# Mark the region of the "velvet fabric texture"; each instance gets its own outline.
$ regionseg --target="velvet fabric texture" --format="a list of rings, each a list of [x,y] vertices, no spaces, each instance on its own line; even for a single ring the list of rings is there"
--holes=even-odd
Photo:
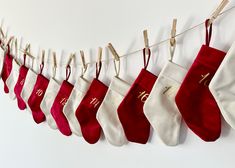
[[[73,85],[71,84],[66,80],[65,79],[61,85],[53,104],[50,111],[55,121],[58,128],[62,134],[66,136],[70,136],[72,134],[68,121],[65,116],[63,112],[64,105],[65,105],[72,91],[73,87]]]
[[[27,108],[27,112],[28,110],[31,114],[32,112],[28,105],[28,100],[33,90],[35,83],[36,83],[37,75],[33,70],[29,69],[25,79],[24,85],[23,87],[20,96],[21,94],[21,97],[25,103]]]
[[[127,94],[125,96],[118,108],[118,115],[124,129],[125,134],[127,138],[129,141],[143,144],[147,143],[149,137],[150,131],[150,124],[147,119],[143,112],[143,106],[157,78],[157,77],[148,71],[144,69],[142,69],[136,80],[135,80]]]
[[[235,129],[235,78],[234,74],[235,60],[235,41],[232,46],[229,50],[223,61],[212,79],[210,83],[209,88],[217,103],[224,118],[229,125],[234,129]]]
[[[46,118],[46,121],[50,128],[55,129],[53,130],[57,129],[57,126],[55,121],[53,117],[52,116],[50,111],[56,97],[60,89],[60,85],[54,78],[50,78],[50,80],[44,96],[42,101],[40,105],[40,107],[44,114]]]
[[[15,59],[13,59],[12,68],[12,70],[9,76],[6,81],[6,84],[9,90],[9,97],[14,100],[16,97],[14,92],[14,88],[16,84],[19,74],[20,65],[17,63]]]
[[[176,96],[175,100],[179,110],[181,112],[182,116],[189,128],[203,140],[206,141],[214,141],[220,137],[221,129],[221,119],[220,110],[217,104],[208,87],[209,84],[214,75],[225,56],[225,52],[209,47],[210,38],[212,29],[212,26],[210,26],[209,34],[206,30],[206,45],[202,45],[202,46],[197,56],[189,70]],[[206,24],[207,26],[208,21],[207,19]]]
[[[9,90],[6,84],[6,81],[10,74],[12,69],[12,64],[13,58],[11,54],[10,53],[10,47],[9,45],[5,56],[5,57],[3,65],[2,74],[2,79],[4,83],[4,91],[5,93],[9,93]]]
[[[101,132],[101,128],[96,118],[96,114],[103,100],[108,89],[108,87],[96,78],[92,81],[92,82],[87,92],[76,110],[76,117],[80,124],[83,137],[88,143],[93,144],[97,142],[99,140]]]
[[[145,57],[145,49],[143,50],[144,62],[144,67],[139,74],[137,78],[132,85],[122,101],[118,108],[118,115],[124,130],[126,136],[129,141],[143,144],[147,143],[149,137],[150,131],[150,124],[144,114],[143,110],[143,106],[155,82],[157,78],[155,75],[146,70],[149,61],[150,55],[150,51],[149,49],[149,54],[147,63],[146,64]]]
[[[45,121],[46,118],[43,112],[40,107],[40,105],[42,101],[49,83],[49,80],[41,74],[40,73],[37,77],[36,82],[34,86],[33,90],[28,100],[28,105],[32,112],[32,114],[34,121],[38,124],[44,121]]]
[[[128,142],[127,141],[125,134],[120,121],[119,120],[117,112],[117,109],[127,92],[130,87],[128,83],[121,79],[115,76],[112,80],[106,95],[99,109],[98,110],[96,117],[98,121],[101,126],[105,136],[109,143],[116,146],[121,146]]]
[[[82,134],[79,122],[78,121],[75,114],[76,110],[79,105],[81,101],[85,95],[90,85],[90,82],[89,82],[85,79],[83,77],[79,77],[79,78],[76,82],[70,96],[69,97],[67,102],[64,107],[63,112],[69,123],[72,133],[73,133],[78,136],[82,136]]]
[[[25,66],[23,65],[20,67],[18,79],[16,84],[14,88],[14,90],[16,97],[19,109],[22,110],[26,109],[26,105],[24,101],[21,96],[21,92],[23,88],[25,82],[26,76],[28,72],[28,68]]]
[[[145,115],[153,127],[156,131],[163,143],[167,145],[172,146],[179,144],[179,139],[181,124],[181,115],[175,103],[175,97],[182,82],[187,72],[187,70],[180,66],[172,62],[168,62],[164,67],[159,75],[157,80],[154,85],[150,94],[144,105],[144,111]]]

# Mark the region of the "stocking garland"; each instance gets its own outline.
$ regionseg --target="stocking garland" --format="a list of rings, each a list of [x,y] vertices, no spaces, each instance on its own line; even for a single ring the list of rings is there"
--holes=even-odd
[[[149,48],[143,49],[144,67],[141,71],[131,87],[123,80],[119,78],[119,66],[118,71],[115,63],[116,76],[111,81],[109,88],[98,79],[102,65],[101,58],[96,65],[96,78],[90,83],[81,76],[76,82],[75,86],[68,82],[71,72],[70,63],[66,68],[66,78],[60,85],[55,79],[55,73],[49,81],[42,73],[44,66],[44,61],[40,66],[40,73],[38,74],[33,71],[33,67],[29,68],[25,65],[27,52],[24,52],[24,62],[21,66],[11,52],[12,47],[8,41],[6,50],[0,37],[0,64],[1,76],[4,83],[4,92],[9,94],[12,99],[17,98],[18,107],[22,110],[27,109],[32,111],[33,120],[37,123],[41,123],[46,120],[50,127],[54,129],[58,128],[61,133],[68,136],[73,133],[79,136],[83,136],[88,143],[93,144],[99,140],[102,127],[106,139],[113,145],[120,146],[126,143],[126,140],[133,142],[144,144],[148,141],[150,130],[150,123],[158,133],[162,141],[168,145],[177,145],[178,143],[181,121],[181,115],[190,129],[202,139],[205,141],[214,141],[219,138],[221,130],[221,125],[220,112],[231,126],[235,129],[235,115],[233,115],[234,99],[233,94],[235,90],[233,85],[235,80],[232,76],[232,70],[235,64],[233,59],[235,43],[231,48],[226,56],[224,52],[210,47],[210,43],[212,34],[212,23],[207,19],[205,23],[206,29],[206,44],[202,46],[197,56],[186,75],[186,70],[180,66],[170,61],[165,65],[158,77],[146,70],[151,56],[151,52]]]

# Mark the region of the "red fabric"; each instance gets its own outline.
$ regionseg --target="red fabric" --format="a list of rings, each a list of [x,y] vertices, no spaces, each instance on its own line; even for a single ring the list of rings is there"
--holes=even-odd
[[[91,84],[86,94],[82,100],[76,111],[76,116],[80,124],[82,133],[84,138],[88,143],[93,144],[97,142],[99,140],[101,131],[101,127],[98,122],[96,118],[96,114],[105,96],[108,89],[108,87],[102,83],[102,82],[97,79],[94,79]]]
[[[23,65],[23,66],[20,67],[18,79],[16,84],[14,88],[14,90],[17,100],[19,109],[22,110],[24,110],[26,107],[26,105],[24,101],[21,96],[21,92],[23,88],[25,81],[26,76],[28,72],[28,68]]]
[[[8,50],[6,54],[3,66],[2,73],[2,79],[4,83],[4,91],[5,93],[9,93],[9,90],[6,84],[6,81],[10,74],[12,70],[12,64],[13,58],[10,54],[10,49],[8,45]]]
[[[124,130],[126,136],[129,141],[143,144],[147,143],[149,137],[150,131],[150,124],[145,116],[143,112],[143,108],[144,102],[148,96],[157,78],[156,76],[144,69],[142,69],[136,80],[135,80],[127,94],[119,106],[117,112],[118,110],[118,115]]]
[[[189,70],[176,96],[175,100],[178,108],[181,113],[183,118],[190,129],[202,139],[205,141],[214,141],[219,138],[221,131],[221,120],[220,111],[214,98],[209,90],[208,86],[215,73],[223,59],[225,55],[225,53],[216,49],[203,45],[190,69]],[[210,73],[210,74],[204,81],[202,76],[207,74]]]
[[[71,84],[66,80],[64,80],[57,95],[51,108],[51,113],[57,125],[57,126],[61,133],[67,136],[70,136],[72,133],[68,122],[63,112],[63,108],[69,97],[73,88],[73,85]]]
[[[221,131],[221,117],[219,108],[208,87],[210,82],[226,54],[225,52],[209,47],[210,42],[212,33],[212,24],[207,27],[209,20],[206,20],[205,24],[206,28],[206,45],[202,46],[195,60],[189,70],[176,96],[175,100],[178,108],[182,116],[189,128],[203,140],[206,141],[214,141],[219,138]],[[207,31],[209,26],[209,32]]]
[[[49,83],[49,80],[42,75],[40,73],[37,77],[37,79],[33,90],[28,100],[28,104],[32,112],[33,117],[34,121],[38,124],[44,121],[45,121],[45,116],[40,107],[41,102],[44,96]]]

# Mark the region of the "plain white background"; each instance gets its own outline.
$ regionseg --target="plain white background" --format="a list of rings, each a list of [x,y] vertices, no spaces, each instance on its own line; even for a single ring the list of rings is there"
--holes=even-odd
[[[96,60],[98,46],[104,47],[111,41],[120,55],[139,49],[144,47],[142,31],[148,28],[150,44],[156,43],[169,37],[172,19],[178,17],[177,33],[204,21],[212,12],[220,2],[220,0],[179,0],[175,1],[169,0],[101,0],[97,1],[87,0],[20,0],[0,0],[0,17],[3,21],[4,28],[8,28],[8,33],[22,39],[23,46],[29,41],[32,46],[32,52],[37,58],[39,49],[51,49],[57,51],[57,57],[60,61],[60,68],[62,72],[70,52],[84,50],[86,55],[87,61]],[[66,137],[57,131],[51,130],[46,124],[36,125],[28,111],[20,111],[17,107],[16,101],[12,101],[3,91],[3,85],[1,81],[0,86],[0,106],[1,110],[0,125],[0,167],[9,168],[17,167],[22,168],[48,168],[55,167],[59,168],[98,167],[108,168],[133,167],[137,168],[148,167],[189,167],[193,168],[202,167],[212,167],[216,168],[223,167],[234,167],[235,145],[235,132],[224,121],[220,140],[212,143],[205,143],[183,125],[180,140],[181,144],[176,147],[168,147],[161,143],[156,132],[152,133],[149,143],[145,145],[131,144],[121,147],[114,147],[107,143],[104,137],[95,145],[89,145],[82,138],[74,136]],[[190,67],[200,47],[204,42],[205,33],[204,26],[201,26],[177,38],[177,46],[174,61],[186,68]],[[212,46],[222,50],[227,51],[235,38],[235,9],[216,20],[212,40]],[[143,65],[141,52],[122,58],[121,76],[131,83],[139,72]],[[148,70],[157,75],[169,57],[168,42],[152,49],[153,53]],[[112,62],[106,62],[100,79],[108,85],[114,73]],[[77,72],[73,70],[71,82],[74,82],[79,75],[80,66],[76,66]],[[90,80],[94,75],[94,63],[88,70]],[[103,59],[110,59],[111,55],[104,49]],[[235,1],[231,0],[227,8],[234,6]],[[57,78],[62,80],[65,74],[61,73]],[[76,63],[80,61],[79,55],[77,55]],[[36,61],[34,68],[38,68],[38,62]],[[52,59],[47,58],[48,66]]]

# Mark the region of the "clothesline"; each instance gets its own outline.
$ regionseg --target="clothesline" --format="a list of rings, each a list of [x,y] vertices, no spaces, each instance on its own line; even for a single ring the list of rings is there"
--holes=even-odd
[[[181,36],[182,35],[192,30],[193,30],[198,27],[204,25],[205,22],[202,22],[198,24],[193,26],[192,27],[181,32],[175,35],[175,37]],[[171,38],[170,38],[163,40],[157,43],[150,45],[149,48],[152,48],[160,45],[164,43],[169,42]],[[142,52],[142,49],[138,49],[138,50],[133,51],[129,53],[123,54],[125,55],[120,55],[120,59],[121,58],[131,55],[135,54],[139,52]],[[235,9],[235,6],[232,6],[232,7],[220,13],[219,16],[220,16],[231,11],[231,10]],[[102,62],[107,62],[115,60],[113,59],[115,58],[112,58],[108,59],[102,60]],[[95,64],[97,62],[95,61],[89,61],[91,62],[86,62],[87,65],[91,64]],[[50,64],[51,63],[53,62],[49,61],[45,61],[45,62]],[[80,63],[75,65],[82,66],[82,64]],[[63,63],[64,64],[58,64],[62,66],[63,65],[67,65]],[[38,60],[40,58],[34,58]],[[19,50],[22,51],[22,49]],[[67,61],[66,59],[65,63]]]

